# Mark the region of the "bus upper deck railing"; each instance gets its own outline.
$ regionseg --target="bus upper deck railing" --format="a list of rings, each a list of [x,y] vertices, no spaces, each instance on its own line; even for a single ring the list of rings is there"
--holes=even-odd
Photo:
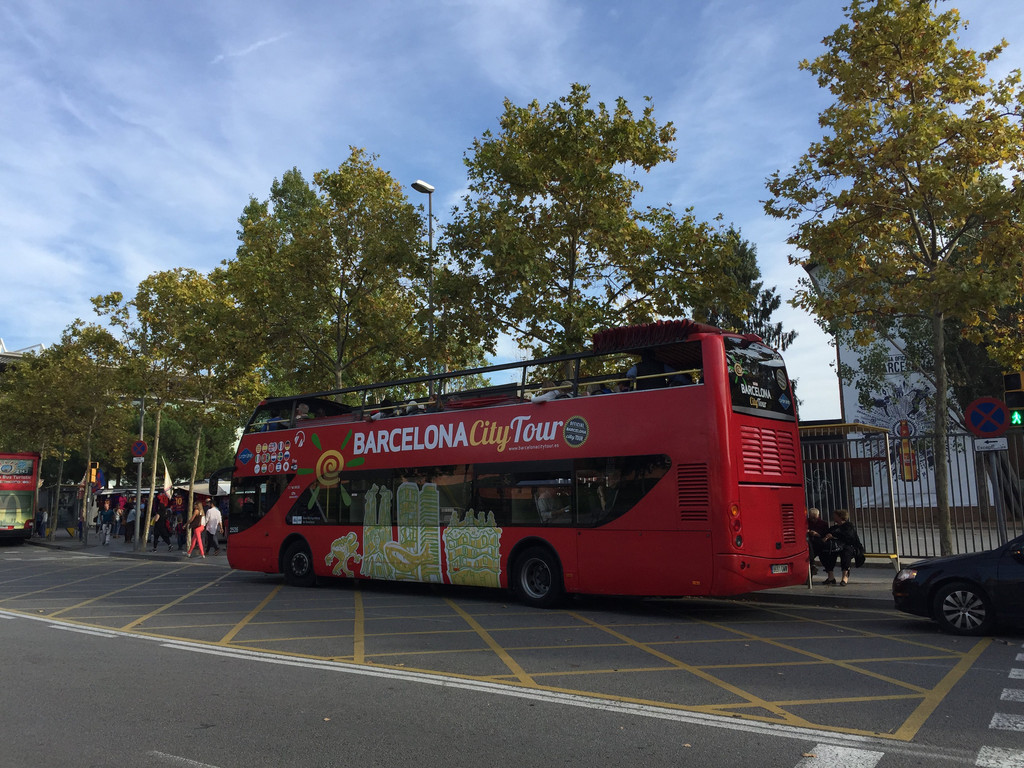
[[[324,400],[333,393],[306,394],[266,400],[250,423],[248,432],[290,428],[312,420],[324,424],[354,422],[443,411],[458,411],[560,399],[623,393],[645,388],[644,382],[655,383],[653,388],[697,384],[702,382],[702,369],[685,369],[652,374],[631,376],[615,375],[568,379],[560,383],[506,384],[417,397],[402,398],[398,403],[385,398],[379,402],[367,403],[364,395],[361,405],[348,405]],[[351,388],[332,394],[363,393],[381,389],[393,390],[401,384],[421,384],[421,378],[399,382]],[[332,413],[321,412],[317,406],[335,409]],[[258,419],[261,411],[266,418]],[[308,410],[299,410],[303,404]]]
[[[596,394],[604,394],[685,384],[700,384],[704,380],[702,343],[693,336],[723,335],[719,329],[685,320],[676,320],[612,329],[595,334],[593,350],[455,371],[451,371],[264,401],[251,420],[248,431],[288,427],[311,418],[338,421],[357,421],[441,410],[461,410]],[[481,387],[483,381],[516,371],[509,383]]]

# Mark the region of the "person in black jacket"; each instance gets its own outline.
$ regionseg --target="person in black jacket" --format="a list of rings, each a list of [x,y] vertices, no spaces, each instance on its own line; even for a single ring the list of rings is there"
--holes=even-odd
[[[158,541],[163,540],[167,545],[167,550],[171,551],[170,535],[171,531],[169,524],[169,516],[166,509],[160,509],[154,516],[152,523],[153,533],[153,552],[157,552]]]
[[[849,580],[850,567],[855,558],[859,561],[863,554],[863,549],[856,530],[849,518],[849,512],[844,509],[836,509],[833,514],[834,523],[823,538],[820,559],[828,576],[822,584],[829,585],[835,585],[834,568],[839,559],[843,572],[839,586],[845,586]]]

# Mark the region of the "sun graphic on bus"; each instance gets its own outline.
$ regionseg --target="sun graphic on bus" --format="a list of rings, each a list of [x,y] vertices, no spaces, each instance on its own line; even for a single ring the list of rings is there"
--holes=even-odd
[[[357,457],[346,462],[343,452],[351,440],[353,433],[350,429],[339,448],[324,450],[317,433],[312,433],[310,438],[315,447],[322,452],[317,460],[315,469],[309,468],[302,468],[297,470],[297,475],[316,474],[316,484],[313,486],[308,508],[312,508],[317,500],[321,489],[328,490],[336,487],[346,505],[351,504],[351,499],[345,487],[340,482],[340,473],[345,469],[359,466],[364,463],[364,457]]]

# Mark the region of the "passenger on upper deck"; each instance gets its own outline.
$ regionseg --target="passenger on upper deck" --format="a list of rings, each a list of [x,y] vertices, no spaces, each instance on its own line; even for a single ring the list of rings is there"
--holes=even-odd
[[[290,418],[289,408],[274,410],[271,416],[262,427],[260,431],[269,431],[279,429],[284,429],[289,426]]]
[[[396,405],[389,397],[385,397],[379,405],[379,409],[370,416],[370,420],[375,421],[396,415]]]
[[[540,403],[550,401],[559,397],[559,388],[552,379],[545,379],[541,384],[539,392],[531,397],[531,402],[536,403]]]
[[[641,353],[641,360],[627,371],[626,376],[635,381],[637,390],[644,390],[664,387],[667,383],[666,377],[659,374],[672,373],[673,369],[656,359],[653,352],[648,350]]]

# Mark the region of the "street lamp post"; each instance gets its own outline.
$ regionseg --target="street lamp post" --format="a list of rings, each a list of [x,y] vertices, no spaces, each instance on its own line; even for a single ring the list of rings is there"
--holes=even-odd
[[[434,313],[433,296],[434,262],[432,214],[432,194],[435,190],[434,186],[422,180],[417,180],[411,185],[414,190],[428,195],[428,238],[429,260],[428,291],[428,309],[429,313],[428,324],[429,354],[434,355]],[[432,398],[434,394],[434,382],[432,378],[428,383],[428,396]],[[428,375],[432,375],[433,369],[432,360],[428,360]]]

